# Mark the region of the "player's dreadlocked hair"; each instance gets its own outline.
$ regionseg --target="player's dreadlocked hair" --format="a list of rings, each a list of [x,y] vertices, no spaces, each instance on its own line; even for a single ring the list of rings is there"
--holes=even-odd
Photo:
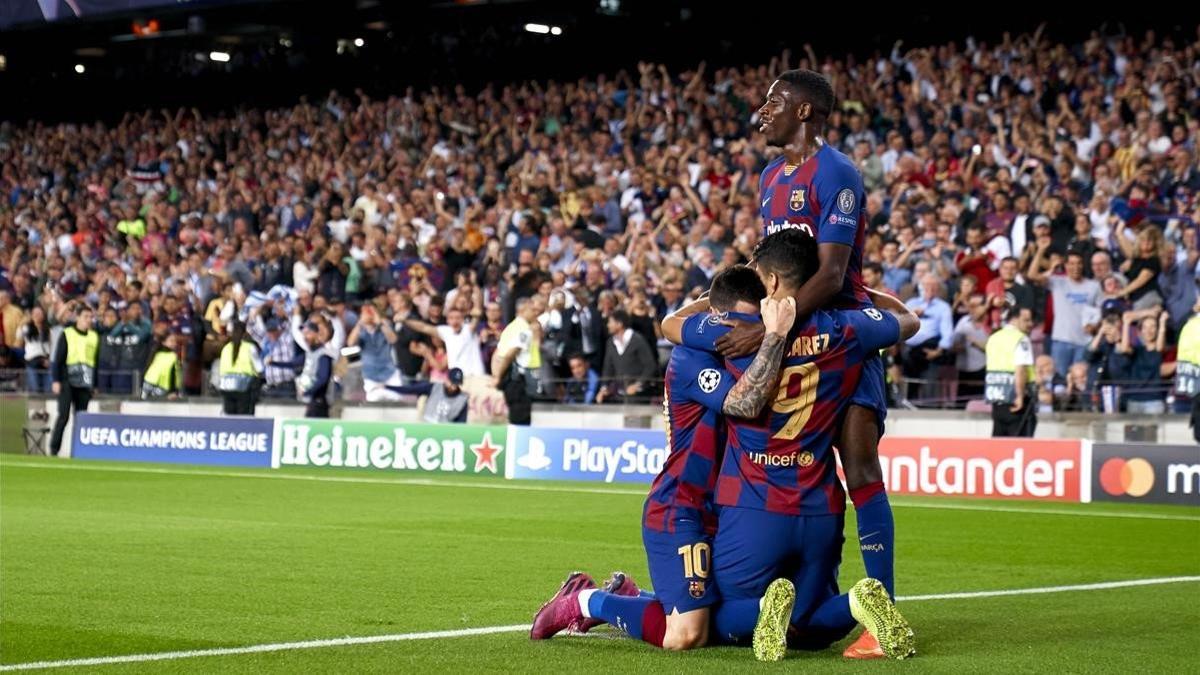
[[[770,235],[758,243],[753,254],[754,263],[763,274],[773,273],[778,276],[783,284],[793,289],[799,289],[814,275],[819,266],[817,243],[812,236],[797,228],[789,228]]]
[[[815,114],[822,119],[827,118],[832,112],[835,101],[834,91],[828,79],[818,72],[805,69],[795,69],[784,72],[777,79],[788,84],[801,95],[801,99],[810,103]]]
[[[752,269],[743,265],[735,265],[720,272],[713,277],[710,289],[709,302],[711,307],[722,312],[733,311],[738,301],[744,301],[757,306],[766,295],[766,290],[757,273]]]

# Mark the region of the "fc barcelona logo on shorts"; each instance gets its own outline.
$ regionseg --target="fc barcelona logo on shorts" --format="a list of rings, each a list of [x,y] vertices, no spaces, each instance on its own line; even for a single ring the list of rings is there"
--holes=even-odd
[[[690,581],[689,586],[689,594],[695,599],[701,599],[705,594],[705,581]]]
[[[803,208],[805,201],[805,192],[804,188],[797,188],[792,191],[789,201],[789,206],[791,210],[798,211]]]
[[[798,461],[799,466],[803,467],[807,467],[812,465],[814,461],[814,457],[812,453],[808,451],[803,451],[799,454]]]

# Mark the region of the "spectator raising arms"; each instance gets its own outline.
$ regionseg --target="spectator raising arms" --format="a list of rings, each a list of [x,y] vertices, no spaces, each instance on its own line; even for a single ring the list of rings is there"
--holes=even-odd
[[[973,293],[985,293],[987,329],[996,330],[1005,302],[1055,319],[1029,335],[1034,348],[1052,354],[1060,377],[1079,359],[1098,318],[1090,283],[1136,310],[1168,306],[1168,341],[1179,331],[1193,296],[1199,204],[1200,44],[1190,35],[1095,33],[1080,43],[1060,43],[1045,28],[995,41],[906,47],[850,58],[782,55],[743,67],[670,69],[658,63],[603,76],[580,72],[568,82],[508,83],[390,92],[382,97],[334,92],[279,108],[247,106],[208,115],[192,108],[130,112],[118,121],[0,125],[0,366],[36,374],[45,350],[27,344],[26,318],[39,306],[52,339],[82,302],[93,308],[105,337],[104,371],[144,363],[150,324],[175,335],[185,393],[198,394],[236,319],[243,321],[265,357],[264,396],[296,396],[296,378],[311,350],[302,328],[312,322],[325,357],[339,362],[341,342],[373,305],[382,312],[356,335],[365,357],[369,343],[374,397],[395,381],[383,348],[389,343],[401,381],[446,377],[456,367],[469,379],[489,371],[524,396],[555,397],[577,351],[605,378],[596,400],[650,400],[662,394],[656,322],[695,296],[718,271],[746,261],[762,231],[759,175],[780,153],[766,142],[755,106],[781,71],[799,66],[825,72],[834,92],[821,141],[849,155],[863,178],[863,272],[873,288],[890,288],[922,313],[922,332],[897,355],[904,373],[930,383],[914,400],[944,406],[957,370],[951,367],[954,314],[974,315]],[[314,356],[300,393],[310,392],[322,359]],[[811,207],[818,196],[796,194],[796,203]]]
[[[1056,374],[1060,377],[1065,377],[1071,364],[1081,361],[1085,358],[1090,335],[1095,332],[1100,316],[1101,289],[1096,280],[1084,278],[1084,257],[1081,252],[1072,250],[1067,254],[1065,266],[1066,275],[1048,274],[1041,267],[1048,247],[1039,244],[1028,278],[1035,283],[1049,288],[1053,298],[1054,317],[1050,352],[1052,357]]]
[[[1152,309],[1141,312],[1127,312],[1124,317],[1120,343],[1117,351],[1127,359],[1128,383],[1124,391],[1124,400],[1127,412],[1134,414],[1161,415],[1166,411],[1165,404],[1166,386],[1162,379],[1162,370],[1168,314]],[[1136,342],[1133,333],[1135,324],[1139,326]]]

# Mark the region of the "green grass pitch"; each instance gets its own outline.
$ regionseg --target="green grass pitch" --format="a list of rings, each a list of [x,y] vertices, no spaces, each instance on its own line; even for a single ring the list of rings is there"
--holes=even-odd
[[[582,568],[599,577],[619,568],[648,583],[638,523],[642,501],[638,487],[488,482],[347,471],[243,471],[10,457],[0,458],[0,665],[311,640],[526,624],[568,571]],[[793,653],[780,664],[756,664],[748,649],[718,648],[671,655],[598,628],[599,638],[565,637],[533,644],[523,632],[90,666],[87,672],[408,672],[412,671],[605,672],[689,672],[754,667],[822,672],[1196,672],[1195,638],[1200,621],[1200,583],[1196,581],[1137,587],[979,598],[903,601],[900,606],[917,631],[919,655],[909,662],[844,662],[839,648],[819,653]],[[898,591],[901,596],[1058,586],[1200,574],[1200,513],[1184,508],[1113,505],[1071,505],[895,498]],[[841,572],[844,587],[863,575],[858,552],[848,543]]]

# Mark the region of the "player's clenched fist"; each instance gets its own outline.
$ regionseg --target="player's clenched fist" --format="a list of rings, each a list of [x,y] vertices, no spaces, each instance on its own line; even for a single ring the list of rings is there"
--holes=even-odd
[[[761,314],[765,330],[769,333],[774,333],[785,337],[790,330],[795,319],[795,300],[791,296],[781,300],[768,297],[761,300]]]

